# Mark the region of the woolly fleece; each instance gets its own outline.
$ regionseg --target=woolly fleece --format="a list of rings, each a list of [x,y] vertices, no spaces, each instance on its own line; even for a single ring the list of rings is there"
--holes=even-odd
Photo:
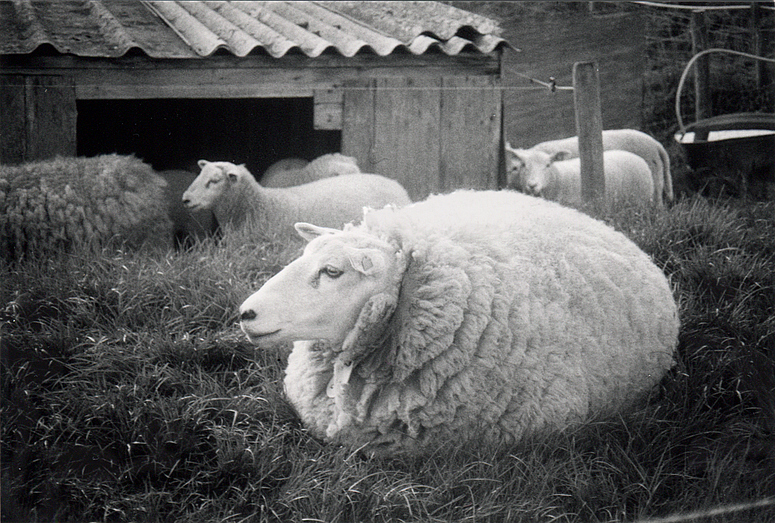
[[[281,160],[272,165],[263,175],[260,182],[265,187],[288,187],[312,182],[324,178],[346,174],[356,174],[361,172],[355,158],[336,153],[329,153],[316,158],[305,165],[289,168],[282,168],[281,162],[288,161],[287,165],[293,165],[292,161],[300,162],[304,160],[292,159]]]
[[[305,311],[292,289],[301,283],[283,279],[293,264],[324,251],[381,250],[388,266],[397,260],[384,292],[372,295],[361,310],[355,326],[345,326],[344,344],[299,340],[289,331],[285,340],[297,340],[289,357],[285,381],[286,394],[310,432],[324,439],[383,455],[426,453],[449,441],[512,443],[538,431],[562,429],[594,416],[604,416],[626,408],[652,388],[672,365],[679,325],[676,305],[666,277],[634,243],[602,222],[549,201],[509,191],[457,191],[402,208],[367,212],[361,225],[312,239],[303,256],[270,280],[281,295],[275,300],[259,290],[243,304],[243,329],[247,333],[281,301],[322,323],[334,308],[349,308],[346,300],[317,311]]]
[[[666,200],[671,203],[674,199],[669,155],[662,144],[646,133],[632,129],[614,129],[603,131],[602,136],[604,150],[622,150],[634,153],[643,158],[649,166],[652,176],[654,192],[653,201],[661,205]],[[562,150],[569,151],[572,157],[579,157],[578,137],[574,136],[569,138],[544,142],[534,145],[531,149],[551,154]]]
[[[581,170],[579,157],[567,159],[570,155],[565,150],[550,154],[532,149],[526,150],[511,149],[507,145],[506,152],[509,169],[507,174],[509,187],[518,189],[523,192],[576,207],[582,205]],[[619,150],[603,152],[605,187],[605,200],[609,202],[625,202],[641,204],[651,202],[653,197],[653,182],[651,172],[645,160],[633,153]]]
[[[57,157],[53,159],[14,166],[0,166],[0,247],[8,256],[19,257],[24,253],[85,246],[98,249],[110,240],[119,240],[136,247],[144,243],[170,246],[172,225],[167,213],[165,194],[166,183],[151,167],[135,157],[112,154],[92,157]]]

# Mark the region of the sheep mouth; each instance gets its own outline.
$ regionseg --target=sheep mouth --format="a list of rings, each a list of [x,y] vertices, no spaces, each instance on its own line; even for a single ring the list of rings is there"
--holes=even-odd
[[[253,332],[249,331],[244,325],[241,325],[241,329],[246,335],[248,339],[252,344],[259,345],[265,343],[270,340],[279,333],[281,329],[273,330],[275,331],[261,333]]]

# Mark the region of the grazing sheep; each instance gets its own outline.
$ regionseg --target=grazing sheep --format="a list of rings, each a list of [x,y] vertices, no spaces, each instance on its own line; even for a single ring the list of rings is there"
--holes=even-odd
[[[176,248],[190,247],[195,240],[214,236],[217,232],[218,225],[211,210],[202,209],[192,211],[187,209],[182,202],[182,195],[194,180],[197,175],[188,171],[180,170],[166,170],[158,173],[168,183],[165,190],[169,216],[172,221],[172,234]]]
[[[331,153],[319,157],[299,168],[279,168],[285,165],[292,165],[291,160],[298,162],[304,162],[304,160],[292,159],[281,160],[272,165],[264,174],[261,179],[261,184],[265,187],[283,188],[312,182],[323,178],[345,174],[356,174],[361,172],[355,158],[336,153]],[[280,162],[289,162],[279,166]]]
[[[647,134],[633,129],[616,129],[612,130],[603,130],[602,137],[604,150],[623,150],[636,154],[644,159],[648,165],[652,175],[654,191],[653,196],[653,201],[661,205],[665,199],[671,203],[674,199],[669,156],[662,144]],[[551,154],[561,151],[567,151],[571,153],[570,158],[575,158],[579,156],[578,136],[569,138],[544,142],[534,145],[531,149]]]
[[[183,195],[183,202],[190,209],[212,209],[220,226],[227,224],[238,227],[247,222],[255,223],[261,231],[291,235],[293,231],[293,224],[298,221],[315,221],[326,226],[337,227],[361,217],[365,206],[378,208],[390,204],[401,206],[411,202],[405,190],[398,182],[379,175],[369,174],[352,174],[326,178],[302,185],[285,188],[267,188],[260,185],[243,165],[236,165],[229,162],[210,162],[200,159],[201,172]]]
[[[82,247],[97,249],[116,239],[135,247],[145,243],[170,246],[172,225],[168,216],[165,195],[166,182],[151,167],[135,157],[111,154],[87,158],[62,157],[14,166],[0,166],[0,247],[8,258],[19,258],[26,252],[43,252],[61,248]]]
[[[366,449],[373,454],[421,453],[433,450],[446,441],[515,442],[528,435],[547,430],[559,430],[592,417],[608,415],[632,405],[661,379],[672,365],[679,324],[676,304],[666,277],[634,243],[602,222],[555,203],[510,191],[456,191],[396,210],[390,208],[366,213],[361,224],[340,231],[299,223],[296,230],[309,241],[302,256],[288,265],[240,306],[241,327],[251,342],[263,347],[294,340],[284,380],[287,396],[310,431],[323,439]]]
[[[551,154],[533,149],[523,150],[513,149],[507,144],[506,149],[508,172],[508,186],[529,194],[577,207],[582,204],[580,158],[571,158],[569,151],[560,151]],[[637,202],[650,202],[653,197],[653,182],[650,169],[645,161],[639,156],[628,151],[604,151],[605,199],[610,202],[628,201]]]

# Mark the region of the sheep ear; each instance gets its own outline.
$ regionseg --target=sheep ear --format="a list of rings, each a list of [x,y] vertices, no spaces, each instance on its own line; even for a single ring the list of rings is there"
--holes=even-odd
[[[203,169],[207,164],[211,163],[206,160],[202,159],[201,159],[197,162],[200,169]]]
[[[383,260],[381,251],[374,249],[359,249],[348,246],[344,246],[344,251],[347,256],[350,263],[355,270],[367,276],[380,272],[385,265]]]
[[[517,150],[512,149],[507,151],[510,157],[510,158],[513,162],[522,166],[526,165],[526,163],[524,159],[517,151]]]
[[[572,153],[567,150],[561,150],[557,151],[550,156],[550,163],[558,161],[563,161],[572,158]]]
[[[303,222],[297,222],[294,226],[298,234],[305,240],[310,241],[325,234],[332,234],[336,232],[342,232],[337,229],[322,227]]]

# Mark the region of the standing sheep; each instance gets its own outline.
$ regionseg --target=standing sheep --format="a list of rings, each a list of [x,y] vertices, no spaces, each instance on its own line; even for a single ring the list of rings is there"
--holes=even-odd
[[[628,407],[649,391],[672,366],[679,325],[676,304],[664,273],[633,242],[603,223],[559,204],[510,191],[457,191],[396,210],[390,208],[366,213],[361,224],[340,231],[297,223],[296,230],[309,241],[302,256],[283,269],[240,306],[241,327],[252,343],[263,346],[294,340],[286,371],[285,392],[309,430],[321,438],[382,454],[429,452],[448,441],[513,442],[540,431],[559,430],[594,416],[605,416]]]
[[[363,207],[382,207],[389,204],[402,206],[411,202],[403,187],[397,182],[382,176],[370,174],[352,174],[326,178],[306,184],[284,188],[268,188],[261,186],[243,165],[236,165],[229,162],[210,162],[201,159],[198,164],[202,170],[183,195],[183,202],[190,209],[212,209],[220,226],[227,224],[238,227],[247,222],[255,223],[260,230],[270,233],[293,234],[293,223],[300,221],[315,221],[326,226],[339,227],[362,216]]]
[[[661,205],[665,199],[671,203],[674,199],[669,156],[662,144],[647,134],[633,129],[616,129],[612,130],[603,130],[602,137],[604,150],[623,150],[636,154],[645,160],[649,167],[653,181],[653,201]],[[550,154],[562,151],[570,152],[570,158],[575,158],[579,156],[578,136],[569,138],[544,142],[535,145],[530,149]]]
[[[279,188],[305,184],[328,177],[346,174],[356,174],[361,172],[355,158],[336,153],[331,153],[319,157],[301,167],[293,168],[282,168],[283,166],[306,161],[297,159],[285,159],[270,166],[261,178],[261,184],[265,187]],[[279,162],[288,162],[283,164]]]
[[[580,158],[571,158],[569,151],[560,151],[550,154],[533,149],[524,150],[512,149],[507,143],[506,150],[508,170],[508,186],[529,194],[577,207],[582,204]],[[654,192],[651,172],[646,162],[639,156],[628,151],[604,151],[605,200],[611,202],[629,201],[642,203],[652,201]]]
[[[99,248],[111,241],[119,240],[135,247],[147,243],[165,246],[170,246],[172,224],[168,216],[165,195],[166,182],[148,165],[133,156],[111,154],[87,158],[62,157],[14,166],[0,166],[0,247],[8,258],[18,258],[26,252],[36,252],[75,247]]]

